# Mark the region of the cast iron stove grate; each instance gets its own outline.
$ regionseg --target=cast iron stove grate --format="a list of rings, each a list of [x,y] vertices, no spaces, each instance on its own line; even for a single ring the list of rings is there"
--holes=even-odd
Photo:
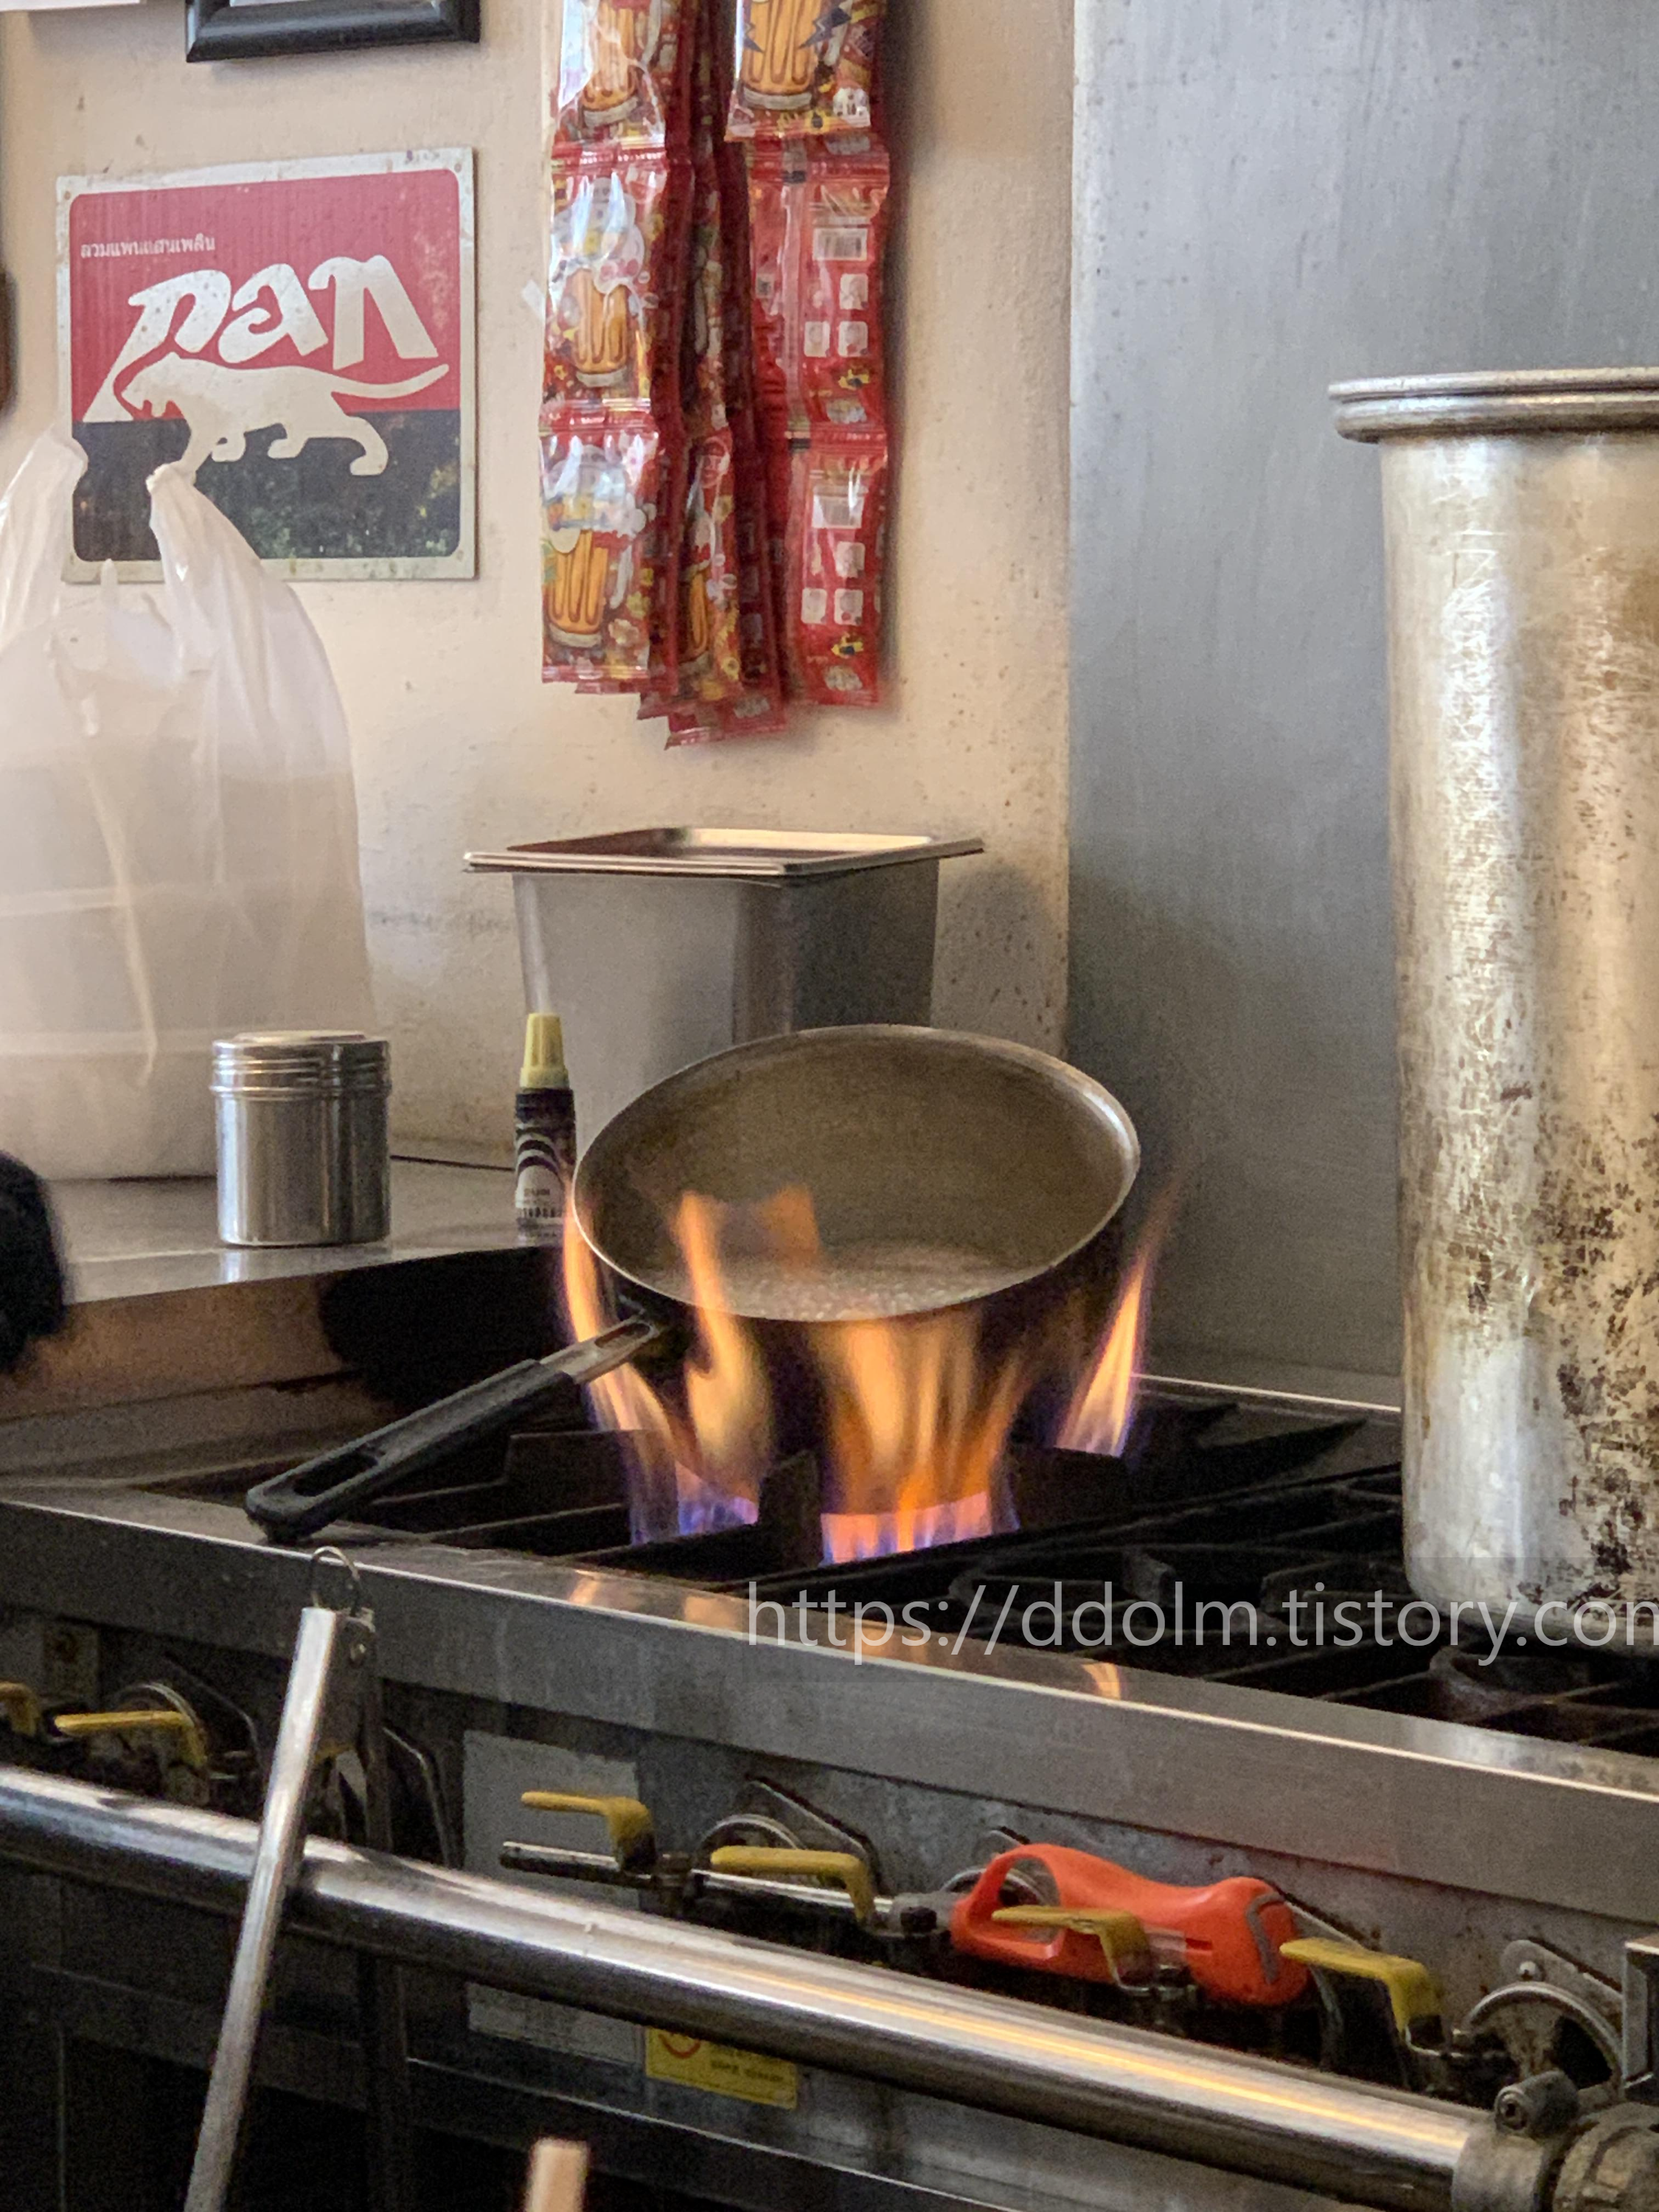
[[[408,1492],[383,1501],[363,1516],[381,1528],[441,1544],[516,1552],[734,1594],[812,1617],[842,1634],[860,1604],[866,1621],[908,1623],[982,1646],[1067,1652],[1148,1670],[1596,1747],[1659,1756],[1659,1659],[1579,1650],[1538,1650],[1512,1634],[1495,1661],[1484,1628],[1469,1620],[1456,1649],[1412,1595],[1402,1569],[1398,1420],[1385,1414],[1334,1419],[1267,1402],[1249,1405],[1182,1392],[1145,1400],[1121,1461],[1027,1444],[1012,1451],[1007,1472],[1018,1530],[850,1563],[818,1565],[817,1471],[807,1456],[785,1462],[769,1481],[755,1524],[630,1546],[623,1460],[616,1439],[571,1428],[536,1430]]]

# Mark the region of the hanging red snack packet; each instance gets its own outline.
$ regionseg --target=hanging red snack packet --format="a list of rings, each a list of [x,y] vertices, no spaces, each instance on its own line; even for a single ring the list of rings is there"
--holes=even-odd
[[[599,143],[669,149],[684,146],[686,129],[685,82],[691,44],[690,11],[681,0],[565,0],[558,84],[555,98],[555,143],[564,146]]]
[[[706,439],[693,451],[679,584],[681,610],[679,685],[680,697],[714,702],[735,696],[743,687],[740,617],[740,560],[731,432],[720,430]]]
[[[665,475],[661,439],[648,414],[546,434],[543,439],[544,681],[637,684],[652,676],[653,628],[663,588],[663,532],[659,526]]]
[[[762,516],[765,534],[766,556],[765,574],[771,599],[774,640],[782,696],[791,700],[805,696],[803,674],[795,649],[797,630],[790,612],[791,521],[795,496],[795,455],[787,443],[767,434],[761,449]]]
[[[651,514],[634,553],[638,595],[644,614],[629,607],[630,629],[623,642],[634,649],[633,621],[645,619],[644,668],[613,663],[606,672],[590,672],[577,682],[577,692],[635,692],[645,698],[641,714],[662,714],[661,702],[679,697],[679,571],[684,549],[684,508],[686,505],[686,447],[659,440]],[[574,428],[592,439],[595,433],[590,418],[576,418]]]
[[[805,173],[805,159],[796,149],[757,148],[747,162],[747,212],[750,237],[755,403],[767,443],[786,441],[791,434],[793,417],[790,337],[791,307],[795,295],[792,277],[798,257],[795,240]]]
[[[739,594],[739,560],[731,433],[720,430],[691,448],[678,582],[679,618],[677,685],[672,696],[652,690],[641,702],[641,720],[663,715],[677,704],[716,702],[737,696],[743,685]]]
[[[794,402],[810,428],[885,426],[881,286],[890,177],[888,156],[878,148],[855,158],[837,157],[827,148],[809,148],[804,215],[798,227],[799,356],[790,364],[796,383]]]
[[[744,689],[763,690],[775,703],[782,698],[781,672],[777,641],[777,612],[768,508],[765,464],[755,439],[752,418],[746,416],[732,418],[741,659]]]
[[[726,128],[730,138],[798,137],[868,131],[872,128],[883,0],[737,0],[733,86]]]
[[[724,298],[726,287],[719,173],[711,147],[694,165],[690,245],[684,308],[680,380],[688,437],[696,440],[724,428],[726,421],[726,331]]]
[[[807,701],[823,705],[872,708],[879,702],[879,664],[888,459],[885,440],[824,434],[793,456],[788,531],[787,659],[793,688]]]
[[[779,679],[761,464],[750,444],[746,465],[743,459],[745,423],[740,419],[703,447],[698,474],[689,495],[688,527],[683,550],[681,655],[677,699],[653,694],[641,705],[641,718],[667,714],[671,745],[775,734],[787,728]]]
[[[677,706],[668,712],[668,746],[673,748],[784,734],[790,729],[786,708],[761,693],[745,691],[735,699],[711,706]]]
[[[819,428],[882,428],[885,418],[881,287],[890,177],[889,157],[878,147],[849,156],[827,146],[757,148],[750,159],[750,210],[757,375],[762,412],[772,434],[803,438]]]
[[[671,383],[677,372],[678,301],[685,201],[685,165],[659,155],[586,152],[555,155],[544,390],[548,423],[574,404],[651,405],[671,413],[678,402]]]

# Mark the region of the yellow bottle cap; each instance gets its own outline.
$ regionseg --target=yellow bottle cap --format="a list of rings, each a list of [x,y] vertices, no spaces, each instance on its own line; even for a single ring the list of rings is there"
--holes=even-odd
[[[555,1014],[536,1012],[527,1017],[524,1065],[520,1073],[519,1088],[524,1090],[566,1088],[569,1080],[564,1060],[561,1018]]]

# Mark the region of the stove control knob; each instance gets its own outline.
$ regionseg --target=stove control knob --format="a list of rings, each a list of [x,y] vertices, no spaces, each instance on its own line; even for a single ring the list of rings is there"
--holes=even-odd
[[[1145,1925],[1134,1915],[1115,1909],[1032,1905],[1000,1908],[992,1912],[994,1923],[1021,1929],[1070,1931],[1097,1941],[1110,1967],[1113,1981],[1131,1987],[1152,1983],[1158,1969]],[[1175,1970],[1181,1987],[1185,1988],[1188,1978],[1184,1969]]]
[[[532,1791],[522,1794],[520,1802],[526,1808],[547,1812],[586,1814],[604,1820],[617,1868],[629,1871],[645,1871],[655,1864],[658,1855],[652,1814],[644,1804],[623,1796],[592,1796],[562,1792]]]
[[[55,1713],[51,1719],[51,1735],[58,1741],[86,1741],[94,1770],[125,1788],[160,1787],[161,1794],[174,1802],[205,1806],[210,1796],[210,1762],[207,1737],[195,1712],[174,1692],[166,1703],[136,1704],[106,1711]]]
[[[858,1924],[867,1929],[876,1922],[877,1904],[872,1877],[866,1861],[852,1852],[726,1844],[710,1854],[709,1865],[714,1871],[800,1887],[808,1899],[813,1890],[826,1884],[842,1890],[851,1900]]]
[[[1322,1937],[1296,1938],[1281,1945],[1282,1954],[1313,1968],[1319,1974],[1366,1980],[1381,1985],[1387,1994],[1394,2023],[1404,2041],[1438,2039],[1442,2008],[1440,1993],[1426,1966],[1410,1958],[1368,1951],[1362,1947]]]
[[[14,1734],[25,1738],[38,1738],[41,1733],[42,1709],[40,1701],[35,1692],[26,1684],[0,1680],[0,1710]]]

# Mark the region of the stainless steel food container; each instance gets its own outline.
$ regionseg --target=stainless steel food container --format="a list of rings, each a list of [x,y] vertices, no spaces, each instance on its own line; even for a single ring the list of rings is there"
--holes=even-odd
[[[237,1246],[281,1247],[368,1243],[384,1240],[390,1229],[389,1066],[387,1042],[352,1032],[246,1033],[214,1044],[213,1081],[217,1134],[219,1234],[226,1243]]]
[[[1405,379],[1334,387],[1340,429],[1382,444],[1392,702],[1393,848],[1399,988],[1407,1568],[1416,1589],[1439,1602],[1659,1599],[1659,369]]]
[[[799,1030],[866,1022],[925,1024],[931,1020],[939,862],[983,850],[980,839],[659,828],[469,854],[469,868],[513,874],[527,1007],[560,1014],[583,1141],[641,1092],[682,1067],[732,1045]]]

